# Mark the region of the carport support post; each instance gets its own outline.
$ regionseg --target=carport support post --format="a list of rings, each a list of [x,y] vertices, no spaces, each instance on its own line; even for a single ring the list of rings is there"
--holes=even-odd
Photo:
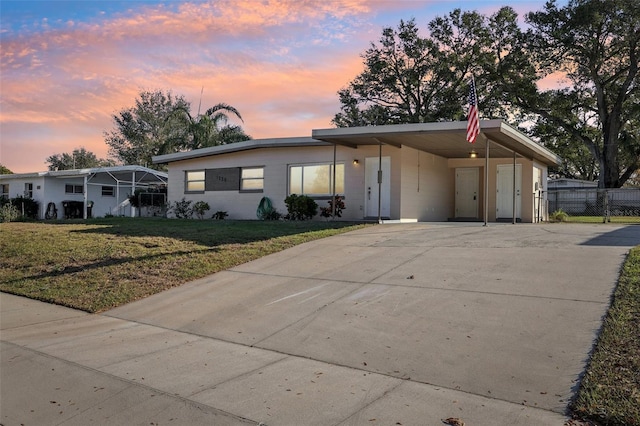
[[[378,184],[378,223],[380,224],[382,223],[381,214],[381,200],[382,172],[382,144],[380,144],[379,147],[379,161],[378,178],[377,176]]]
[[[488,226],[488,215],[489,209],[488,205],[489,185],[489,153],[490,141],[485,135],[485,142],[486,146],[485,153],[485,167],[484,198],[484,226]]]
[[[136,173],[134,170],[132,173],[132,184],[131,188],[132,194],[133,196],[135,194],[136,186]],[[132,204],[131,209],[131,217],[135,217],[135,208]]]
[[[516,153],[514,149],[513,154],[513,192],[512,207],[513,215],[512,220],[512,224],[516,224]]]
[[[332,219],[334,219],[335,221],[336,202],[336,158],[337,144],[334,143],[333,148],[333,165],[332,188]]]

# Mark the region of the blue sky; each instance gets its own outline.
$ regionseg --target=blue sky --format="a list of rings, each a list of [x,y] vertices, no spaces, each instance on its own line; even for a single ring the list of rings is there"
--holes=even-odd
[[[200,1],[27,1],[1,0],[0,8],[0,163],[15,172],[45,171],[48,156],[84,147],[100,157],[108,157],[103,133],[112,129],[111,115],[133,104],[140,90],[170,90],[177,95],[183,95],[196,108],[203,89],[202,108],[222,102],[235,106],[244,117],[243,129],[255,138],[309,136],[312,128],[327,128],[340,107],[336,92],[362,71],[360,54],[380,36],[383,27],[397,25],[401,19],[415,18],[421,29],[434,17],[444,15],[456,8],[475,10],[488,15],[507,3],[520,14],[543,9],[544,0],[481,1],[461,0],[222,0]]]

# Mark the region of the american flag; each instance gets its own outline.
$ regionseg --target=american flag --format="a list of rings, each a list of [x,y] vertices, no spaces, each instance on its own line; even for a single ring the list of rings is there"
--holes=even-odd
[[[466,140],[471,143],[474,143],[480,131],[479,124],[479,117],[477,103],[475,84],[474,78],[472,77],[470,85],[469,98],[469,107],[468,116],[467,131]]]

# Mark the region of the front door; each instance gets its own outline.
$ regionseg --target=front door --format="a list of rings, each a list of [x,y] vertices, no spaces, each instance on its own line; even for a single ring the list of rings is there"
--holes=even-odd
[[[496,209],[496,219],[513,219],[513,200],[514,182],[513,175],[514,167],[512,164],[497,165],[497,180]],[[516,198],[515,203],[516,211],[515,218],[521,218],[521,192],[522,168],[520,164],[517,164],[515,170],[516,174],[515,185],[515,196]]]
[[[455,218],[478,218],[478,205],[479,169],[477,168],[456,168],[456,179],[455,183],[456,187],[455,202]]]
[[[365,160],[365,217],[378,217],[378,204],[379,196],[378,173],[380,166],[380,157],[367,157]],[[390,157],[382,157],[381,169],[382,171],[382,182],[380,194],[380,216],[383,218],[390,218]]]

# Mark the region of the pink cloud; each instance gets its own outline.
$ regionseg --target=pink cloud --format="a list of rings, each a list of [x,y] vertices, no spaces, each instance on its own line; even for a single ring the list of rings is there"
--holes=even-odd
[[[343,72],[355,73],[334,61],[345,62],[339,49],[322,54],[333,61],[318,65],[310,58],[290,56],[291,50],[318,44],[319,39],[330,40],[319,44],[324,47],[341,35],[332,33],[332,22],[321,22],[326,18],[344,18],[370,12],[368,2],[361,0],[338,2],[307,2],[269,1],[256,8],[255,1],[234,1],[212,3],[184,3],[174,10],[165,7],[147,8],[98,24],[68,21],[65,28],[46,30],[28,37],[16,37],[4,43],[1,59],[2,75],[2,148],[0,162],[17,172],[43,169],[45,157],[82,146],[102,156],[108,154],[102,132],[112,129],[111,114],[132,104],[140,90],[162,89],[185,95],[196,109],[201,87],[206,87],[203,105],[225,102],[235,106],[245,115],[245,129],[256,137],[307,135],[311,132],[309,117],[317,116],[316,108],[334,103],[337,111],[336,91],[349,80]],[[311,42],[300,29],[317,28]],[[330,112],[326,118],[316,119],[324,127],[329,126]],[[302,108],[309,108],[310,113],[294,115]],[[24,156],[24,152],[40,152],[39,156]],[[284,111],[286,119],[273,119]]]
[[[362,70],[360,55],[371,41],[378,39],[383,24],[372,20],[377,16],[400,11],[409,20],[413,9],[438,2],[346,0],[317,1],[269,0],[220,0],[205,2],[168,3],[157,6],[143,6],[115,16],[92,21],[65,20],[63,26],[55,27],[44,21],[37,25],[37,31],[4,38],[0,59],[2,94],[0,101],[0,163],[19,173],[45,169],[44,161],[48,156],[84,147],[102,157],[108,156],[102,133],[112,129],[111,115],[123,108],[130,107],[141,90],[170,90],[176,95],[184,95],[196,110],[203,86],[202,108],[221,102],[228,103],[239,109],[245,120],[243,128],[254,137],[308,136],[313,128],[331,127],[330,120],[339,109],[337,92]],[[395,18],[384,25],[398,25]],[[424,23],[431,17],[417,16]]]

